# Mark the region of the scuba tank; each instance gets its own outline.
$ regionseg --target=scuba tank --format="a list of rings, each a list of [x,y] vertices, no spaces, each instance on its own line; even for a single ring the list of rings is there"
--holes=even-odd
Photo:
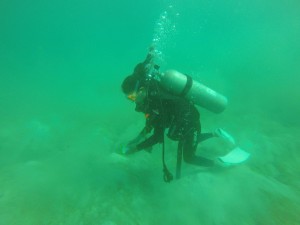
[[[197,105],[207,109],[208,110],[217,113],[221,113],[226,107],[228,101],[226,97],[198,82],[193,80],[190,76],[181,73],[175,70],[168,70],[164,73],[160,73],[157,79],[162,88],[175,95],[184,97],[192,102]]]

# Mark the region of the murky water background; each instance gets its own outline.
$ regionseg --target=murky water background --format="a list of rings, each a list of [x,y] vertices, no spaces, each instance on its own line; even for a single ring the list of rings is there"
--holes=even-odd
[[[13,0],[0,3],[0,200],[0,225],[17,224],[102,224],[108,225],[127,224],[193,224],[216,225],[296,225],[300,223],[299,209],[300,177],[299,138],[300,130],[299,109],[300,13],[300,4],[296,1],[206,1],[132,1],[25,1]],[[144,117],[134,111],[134,106],[121,94],[120,85],[123,78],[131,73],[135,64],[143,60],[151,43],[155,43],[161,54],[158,60],[162,69],[174,68],[187,74],[227,96],[230,104],[222,114],[217,115],[200,108],[203,129],[207,132],[221,126],[234,135],[240,147],[251,153],[251,158],[245,164],[228,169],[205,169],[183,164],[183,179],[167,184],[162,181],[161,146],[155,146],[151,155],[144,151],[126,158],[115,153],[143,127]],[[224,147],[217,139],[199,145],[198,154],[215,154]],[[176,161],[176,143],[167,141],[166,161],[170,169],[174,173]]]

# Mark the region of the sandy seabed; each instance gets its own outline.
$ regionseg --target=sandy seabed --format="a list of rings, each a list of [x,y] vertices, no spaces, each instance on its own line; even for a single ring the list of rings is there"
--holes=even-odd
[[[295,138],[300,130],[296,127],[292,128],[259,115],[250,114],[239,117],[231,116],[230,120],[236,124],[228,128],[235,136],[240,146],[251,153],[251,157],[245,164],[229,168],[200,168],[183,163],[182,178],[167,184],[162,180],[161,146],[154,147],[152,153],[142,152],[126,157],[120,155],[115,152],[139,131],[143,125],[142,117],[138,122],[108,116],[101,119],[95,115],[65,116],[47,116],[39,118],[29,118],[3,123],[0,129],[0,149],[1,153],[0,176],[0,225],[54,225],[63,224],[124,225],[180,224],[225,225],[300,225],[300,216],[299,141]],[[166,162],[171,172],[175,171],[176,157],[176,144],[167,140]],[[212,140],[201,145],[198,150],[199,155],[206,152],[217,153],[223,144]]]

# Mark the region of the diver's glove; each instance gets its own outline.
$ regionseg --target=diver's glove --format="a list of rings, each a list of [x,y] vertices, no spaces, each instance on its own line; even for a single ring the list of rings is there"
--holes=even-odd
[[[136,145],[127,145],[123,147],[121,153],[122,151],[122,154],[126,155],[131,154],[137,151],[137,149]]]

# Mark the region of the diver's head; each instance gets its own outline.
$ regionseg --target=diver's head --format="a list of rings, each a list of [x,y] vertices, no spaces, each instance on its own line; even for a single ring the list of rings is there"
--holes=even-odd
[[[144,95],[145,91],[143,86],[141,84],[140,80],[135,77],[137,76],[132,75],[128,76],[124,79],[124,80],[121,87],[123,92],[127,97],[129,99],[135,102],[138,96],[139,100],[137,101],[140,101],[142,95]]]
[[[147,98],[147,89],[146,89],[141,81],[133,75],[130,75],[125,78],[122,84],[122,90],[128,99],[134,102],[135,102],[136,106],[135,110],[139,112],[143,112],[147,110],[148,103]]]
[[[130,75],[126,77],[123,82],[121,86],[123,93],[127,95],[137,90],[134,89],[137,89],[138,83],[139,81],[136,76],[132,75]]]
[[[135,109],[138,112],[146,112],[146,111],[148,108],[148,104],[149,102],[147,100],[147,92],[145,88],[143,86],[136,91],[134,91],[126,95],[128,99],[135,103],[136,106]]]

